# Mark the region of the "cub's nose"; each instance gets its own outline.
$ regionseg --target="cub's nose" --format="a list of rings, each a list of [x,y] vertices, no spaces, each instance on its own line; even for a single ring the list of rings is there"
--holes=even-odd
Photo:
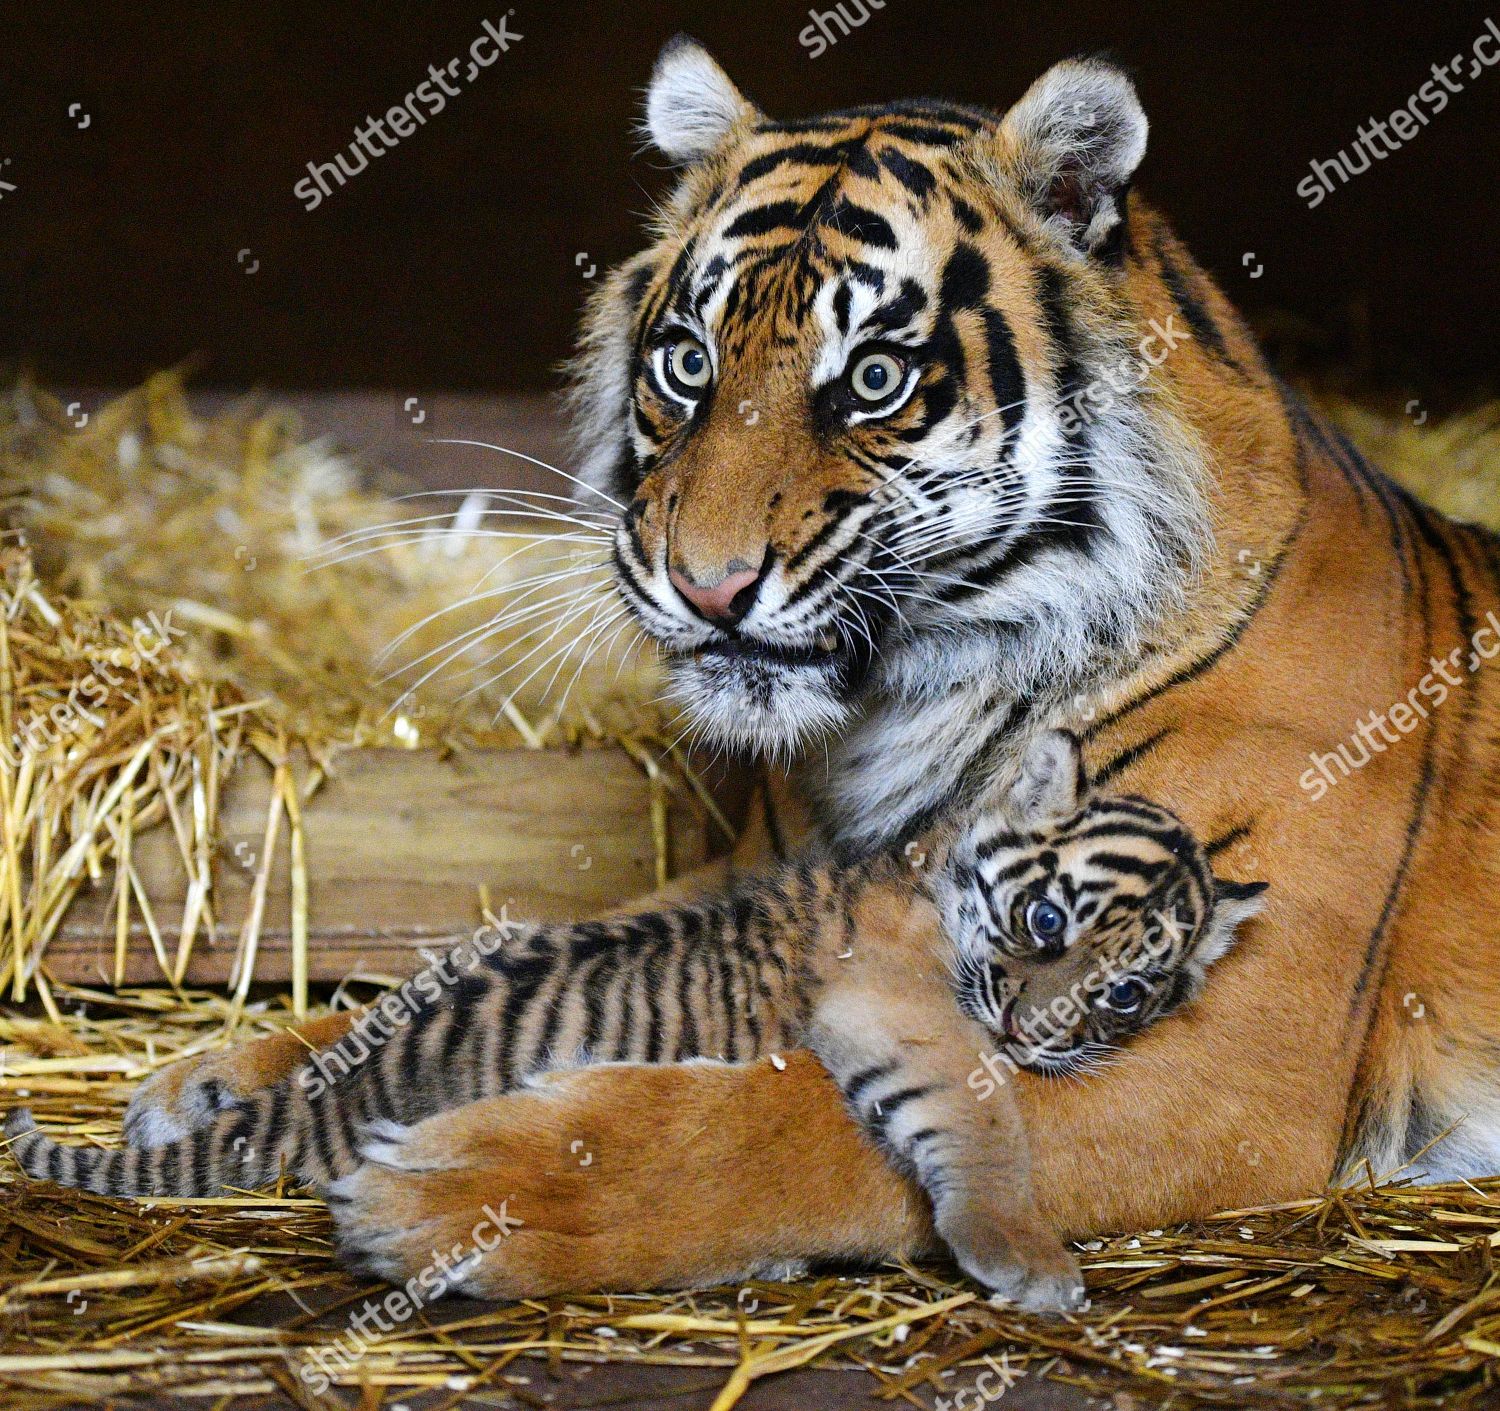
[[[727,574],[714,583],[702,586],[682,571],[674,567],[669,569],[669,578],[676,590],[697,613],[709,621],[722,626],[735,626],[747,615],[755,601],[764,576],[764,570],[742,569]]]

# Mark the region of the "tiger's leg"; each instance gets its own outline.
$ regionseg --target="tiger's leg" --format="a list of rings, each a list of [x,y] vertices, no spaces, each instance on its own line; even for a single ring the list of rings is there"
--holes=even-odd
[[[334,1218],[347,1258],[400,1282],[420,1273],[438,1250],[468,1241],[487,1204],[527,1223],[486,1256],[468,1288],[486,1295],[679,1286],[740,1278],[774,1264],[826,1257],[871,1261],[918,1256],[936,1248],[928,1201],[917,1183],[902,1177],[850,1116],[837,1086],[811,1052],[745,1065],[599,1066],[548,1079],[537,1090],[489,1100],[422,1123],[348,1180]],[[1145,1066],[1109,1069],[1082,1085],[1012,1077],[1031,1143],[1035,1192],[1050,1228],[1072,1235],[1154,1227],[1228,1208],[1299,1198],[1323,1188],[1335,1153],[1338,1127],[1324,1120],[1288,1121],[1286,1104],[1262,1093],[1241,1105],[1198,1100],[1187,1122],[1181,1108],[1182,1054],[1163,1042]]]
[[[236,1047],[182,1060],[159,1070],[141,1084],[130,1101],[124,1120],[124,1136],[129,1145],[159,1147],[180,1139],[188,1132],[206,1125],[241,1098],[287,1078],[314,1053],[338,1042],[364,1010],[356,1009],[329,1014]]]
[[[1076,1261],[1042,1217],[1032,1191],[1027,1136],[1010,1089],[997,1087],[983,1102],[965,1081],[977,1055],[993,1042],[984,1029],[957,1012],[951,989],[940,977],[912,968],[900,990],[857,983],[832,986],[817,1004],[807,1043],[838,1084],[849,1108],[905,1169],[911,1170],[932,1202],[936,1229],[963,1270],[986,1287],[1026,1308],[1042,1311],[1075,1308],[1081,1300],[1084,1286]]]
[[[607,1065],[545,1076],[522,1091],[453,1109],[406,1128],[387,1128],[366,1151],[371,1159],[331,1189],[330,1200],[342,1259],[356,1270],[401,1282],[478,1253],[480,1258],[452,1288],[476,1297],[539,1296],[588,1288],[621,1289],[708,1284],[767,1273],[822,1255],[865,1261],[921,1254],[935,1247],[927,1201],[920,1189],[896,1175],[874,1143],[847,1117],[838,1089],[811,1054],[791,1053],[780,1067],[770,1058],[749,1064]],[[748,1220],[724,1219],[740,1168],[752,1176]],[[724,1164],[704,1160],[704,1145],[723,1143]],[[822,1177],[837,1171],[838,1199],[830,1202]]]

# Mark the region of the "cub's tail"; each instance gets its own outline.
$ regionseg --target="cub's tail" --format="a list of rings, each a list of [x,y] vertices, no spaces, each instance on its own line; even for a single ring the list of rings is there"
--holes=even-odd
[[[110,1196],[211,1196],[239,1190],[251,1190],[274,1182],[285,1168],[289,1176],[316,1181],[334,1173],[321,1170],[322,1161],[304,1159],[311,1146],[298,1132],[306,1133],[307,1098],[286,1082],[252,1095],[218,1115],[213,1122],[163,1146],[106,1148],[62,1144],[41,1133],[27,1108],[12,1110],[3,1125],[8,1147],[29,1177]]]

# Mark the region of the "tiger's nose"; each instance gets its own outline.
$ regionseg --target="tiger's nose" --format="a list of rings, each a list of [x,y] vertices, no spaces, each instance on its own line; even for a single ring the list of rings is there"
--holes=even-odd
[[[697,583],[683,571],[669,567],[669,579],[678,592],[699,615],[721,626],[735,626],[748,614],[755,601],[764,576],[764,569],[741,569],[728,573],[716,582],[705,586]]]

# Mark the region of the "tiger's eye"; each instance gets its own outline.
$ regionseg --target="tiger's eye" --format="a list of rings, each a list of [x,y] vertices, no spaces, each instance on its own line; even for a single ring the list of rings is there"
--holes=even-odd
[[[711,363],[706,348],[698,340],[684,336],[670,346],[665,359],[667,372],[671,380],[682,390],[690,394],[700,391],[710,383],[712,375]]]
[[[904,371],[903,365],[899,359],[889,353],[879,352],[865,355],[854,364],[850,374],[850,383],[857,396],[866,401],[877,402],[885,400],[900,384]]]
[[[1028,930],[1039,945],[1048,946],[1056,943],[1066,931],[1067,918],[1059,907],[1043,898],[1029,903],[1025,917]]]
[[[1115,1012],[1128,1015],[1138,1010],[1146,998],[1147,986],[1137,978],[1126,978],[1112,984],[1106,993],[1105,1002]]]

